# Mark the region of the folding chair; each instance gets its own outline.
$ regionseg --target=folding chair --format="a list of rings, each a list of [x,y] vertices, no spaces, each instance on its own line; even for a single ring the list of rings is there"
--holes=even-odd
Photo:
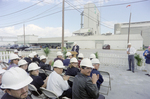
[[[1,62],[0,64],[1,68],[8,68],[9,66],[9,64],[5,62]]]
[[[42,69],[39,69],[39,73],[44,73],[46,72]]]
[[[50,74],[51,73],[54,71],[46,70],[45,70],[45,73],[48,77]]]
[[[44,95],[39,93],[37,90],[37,89],[34,85],[30,84],[28,86],[29,90],[31,93],[31,97],[34,99],[45,99],[45,96]],[[32,94],[32,92],[36,92],[39,96],[36,96]]]
[[[53,99],[59,99],[59,97],[53,92],[49,90],[42,87],[40,87],[40,89],[44,95],[48,98],[53,98],[51,99],[55,98]]]
[[[101,94],[108,95],[109,91],[109,88],[111,91],[111,83],[110,74],[108,72],[104,71],[99,71],[102,76],[104,80],[104,81],[100,87],[100,89],[99,93]],[[106,88],[107,88],[107,89],[106,90]],[[106,91],[106,92],[105,93],[105,91]]]
[[[70,76],[69,81],[73,82],[73,81],[75,77],[74,76]]]

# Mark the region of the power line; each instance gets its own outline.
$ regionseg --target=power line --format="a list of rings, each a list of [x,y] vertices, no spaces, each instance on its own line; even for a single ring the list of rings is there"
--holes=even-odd
[[[44,1],[45,0],[43,0],[39,2],[27,7],[22,9],[8,14],[2,15],[0,17],[3,17],[8,16],[14,14],[15,14],[22,11],[30,8]]]

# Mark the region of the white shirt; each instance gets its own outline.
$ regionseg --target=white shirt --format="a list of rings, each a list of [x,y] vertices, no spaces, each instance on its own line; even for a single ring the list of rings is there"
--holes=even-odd
[[[67,80],[64,80],[62,76],[54,71],[49,75],[49,76],[47,84],[47,89],[56,93],[58,97],[62,95],[62,94],[65,90],[69,89],[69,86]]]
[[[134,55],[136,53],[136,49],[132,47],[128,48],[127,47],[127,52],[128,50],[130,54],[128,55]]]
[[[76,45],[74,48],[74,51],[76,51]]]

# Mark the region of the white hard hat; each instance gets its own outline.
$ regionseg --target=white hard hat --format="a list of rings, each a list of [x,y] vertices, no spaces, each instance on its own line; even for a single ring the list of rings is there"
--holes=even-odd
[[[92,68],[94,68],[92,65],[92,63],[90,59],[86,58],[82,60],[80,64],[80,67],[84,66]]]
[[[131,43],[128,43],[128,45],[131,45]]]
[[[0,69],[0,74],[2,74],[7,70],[5,70],[1,68]]]
[[[62,61],[60,60],[56,60],[54,63],[53,67],[61,68],[65,68],[65,66],[64,66]]]
[[[34,51],[34,52],[31,53],[34,55],[34,56],[38,54]]]
[[[17,53],[18,53],[18,50],[15,49],[14,52]]]
[[[30,53],[29,56],[30,58],[34,58],[34,57],[33,53]]]
[[[91,54],[90,57],[90,58],[94,58],[92,59],[96,58],[95,54]]]
[[[59,51],[58,53],[57,51],[57,56],[63,56],[63,54]]]
[[[100,61],[99,60],[95,58],[96,59],[92,59],[91,61],[92,63],[96,63],[100,64]]]
[[[29,64],[25,61],[27,60],[22,59],[18,62],[18,66]]]
[[[30,63],[28,69],[28,71],[35,70],[37,70],[41,68],[35,63]]]
[[[18,55],[18,56],[22,56],[21,52],[19,50]]]
[[[84,55],[81,53],[79,53],[78,57],[83,58],[84,58]]]
[[[10,60],[19,59],[18,55],[17,55],[13,53],[11,54],[10,55]]]
[[[26,72],[26,71],[18,67],[14,67],[10,68],[10,69],[6,71],[2,77],[2,83],[1,88],[4,89],[10,89],[17,90],[22,88],[26,86],[32,82],[33,80]]]
[[[71,57],[70,63],[74,62],[78,62],[77,59],[73,57],[72,59]]]
[[[74,46],[75,45],[78,43],[74,42]]]
[[[40,60],[45,59],[46,59],[46,56],[42,55],[40,56]]]
[[[66,56],[71,56],[72,55],[69,51],[68,53],[67,51]]]

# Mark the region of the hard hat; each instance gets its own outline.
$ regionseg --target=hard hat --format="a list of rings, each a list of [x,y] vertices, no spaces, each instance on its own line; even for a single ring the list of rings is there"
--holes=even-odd
[[[40,58],[40,60],[45,59],[47,58],[43,55],[41,55]]]
[[[2,74],[7,70],[5,70],[1,68],[0,69],[0,74]]]
[[[63,56],[63,54],[59,51],[58,53],[57,51],[57,56]]]
[[[21,52],[19,50],[18,55],[18,56],[22,56]]]
[[[72,55],[69,51],[68,53],[67,51],[66,56],[71,56]]]
[[[18,53],[18,49],[17,51],[15,48],[14,53]]]
[[[29,56],[30,58],[34,58],[34,57],[33,53],[30,53]]]
[[[128,43],[128,45],[131,45],[131,43]]]
[[[56,60],[54,63],[53,67],[61,68],[65,68],[65,66],[64,66],[62,61],[60,60]]]
[[[93,59],[96,58],[95,54],[91,54],[90,57],[91,58]]]
[[[70,63],[74,62],[78,62],[77,59],[73,57],[72,59],[71,57]]]
[[[92,63],[90,59],[86,58],[82,60],[80,64],[80,67],[84,66],[92,68],[94,68],[92,65]]]
[[[28,67],[28,71],[35,70],[37,70],[41,68],[35,63],[30,63]]]
[[[18,67],[14,67],[10,68],[10,69],[6,71],[2,77],[2,83],[1,88],[4,89],[10,89],[17,90],[22,88],[26,86],[32,82],[33,80],[26,72],[26,71]]]
[[[18,55],[17,55],[13,53],[11,54],[10,55],[10,60],[19,59]]]
[[[84,58],[84,55],[81,53],[79,53],[78,57],[83,58]]]
[[[96,63],[100,64],[100,61],[99,60],[95,58],[96,59],[92,59],[91,61],[93,63],[91,64]]]
[[[74,46],[75,45],[78,43],[74,42]]]
[[[27,60],[22,59],[18,62],[18,66],[29,64],[25,61]]]
[[[34,55],[34,56],[38,54],[34,51],[34,52],[31,53]]]

